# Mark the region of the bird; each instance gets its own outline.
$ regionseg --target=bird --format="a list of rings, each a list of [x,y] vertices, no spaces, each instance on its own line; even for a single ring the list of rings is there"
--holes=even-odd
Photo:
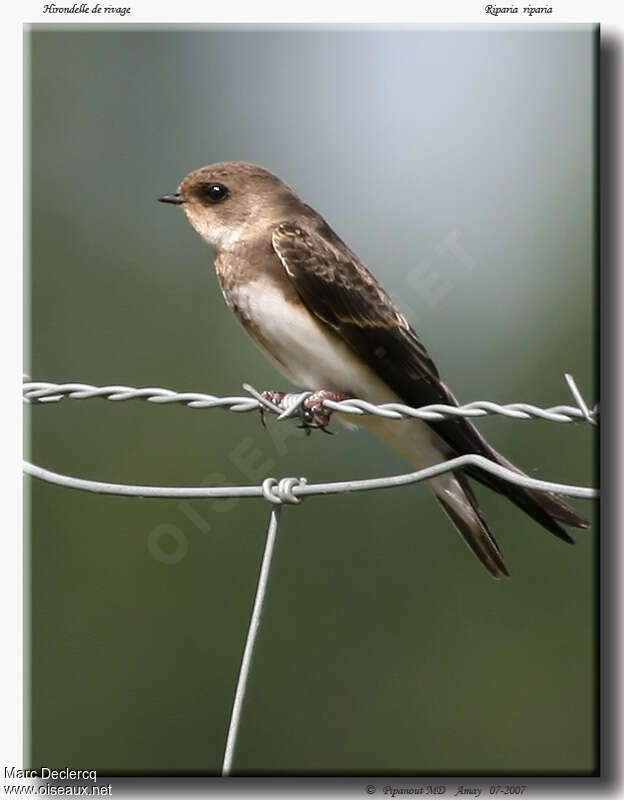
[[[185,175],[176,192],[158,197],[159,202],[180,206],[194,230],[216,251],[215,270],[225,301],[260,350],[297,389],[312,391],[311,415],[324,424],[322,401],[327,397],[356,397],[376,404],[399,402],[415,407],[432,404],[458,405],[417,333],[371,272],[315,210],[301,200],[291,187],[266,168],[238,160],[204,166]],[[552,492],[521,487],[474,465],[428,479],[428,486],[471,550],[494,578],[510,577],[505,559],[477,501],[471,479],[507,498],[552,534],[571,544],[574,540],[561,525],[589,528],[589,521]],[[461,417],[427,421],[415,419],[390,420],[374,415],[363,415],[357,421],[397,451],[418,470],[464,454],[477,454],[514,471],[521,472],[488,443],[469,419]]]

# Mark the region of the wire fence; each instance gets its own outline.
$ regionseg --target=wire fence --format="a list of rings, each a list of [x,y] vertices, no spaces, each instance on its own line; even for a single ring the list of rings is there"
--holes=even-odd
[[[242,386],[251,396],[228,396],[222,397],[196,392],[179,392],[161,387],[96,386],[79,383],[56,383],[31,381],[27,379],[23,381],[22,393],[25,401],[41,403],[60,402],[63,398],[76,399],[90,399],[101,398],[117,402],[140,399],[156,404],[181,404],[194,409],[219,408],[241,413],[263,409],[277,415],[280,420],[295,416],[300,412],[303,402],[312,392],[286,393],[278,404],[270,401],[247,383]],[[323,404],[327,410],[358,416],[365,414],[373,414],[390,419],[412,418],[429,421],[460,417],[475,418],[497,415],[519,420],[540,419],[547,421],[566,423],[584,421],[597,425],[598,413],[597,406],[590,410],[584,400],[571,375],[565,375],[566,380],[576,402],[576,406],[558,405],[548,409],[525,403],[498,404],[490,401],[476,401],[462,406],[452,406],[440,404],[424,406],[416,408],[397,403],[377,405],[355,398],[336,402],[326,399]]]
[[[259,485],[219,487],[174,487],[119,484],[62,475],[26,462],[23,469],[33,477],[62,486],[95,493],[143,497],[178,498],[205,498],[264,497],[268,502],[297,504],[306,496],[386,489],[423,481],[466,466],[475,466],[524,488],[554,492],[573,497],[593,499],[599,495],[596,489],[536,479],[507,468],[476,454],[466,454],[414,472],[378,478],[311,484],[303,477],[267,478]],[[31,403],[54,403],[65,398],[79,400],[99,398],[117,402],[139,399],[159,405],[175,403],[194,409],[226,409],[237,413],[263,410],[277,415],[279,421],[300,417],[304,402],[311,392],[285,394],[278,403],[268,399],[248,384],[243,385],[250,396],[230,396],[222,397],[196,392],[177,392],[161,387],[96,386],[79,383],[56,383],[25,380],[22,389],[24,401]],[[520,420],[537,419],[561,423],[583,422],[598,425],[598,408],[589,409],[572,377],[566,374],[566,381],[576,402],[576,406],[564,405],[544,408],[525,403],[499,404],[488,401],[478,401],[461,406],[432,405],[415,408],[396,403],[376,405],[357,399],[338,401],[324,400],[323,405],[327,410],[357,417],[368,413],[391,419],[418,419],[428,421],[461,417],[470,418],[496,415]]]
[[[222,776],[230,776],[234,759],[245,696],[266,594],[282,504],[299,504],[304,497],[400,487],[426,480],[444,473],[473,465],[519,486],[580,498],[595,499],[600,495],[596,488],[571,485],[536,479],[507,468],[476,454],[466,454],[416,471],[399,475],[324,483],[309,483],[305,477],[266,478],[260,485],[195,487],[134,485],[105,482],[60,474],[26,461],[22,465],[25,473],[37,479],[68,488],[101,494],[159,498],[263,498],[272,505],[266,541],[252,613],[244,648],[227,735],[222,770]],[[64,399],[82,400],[99,398],[117,402],[139,399],[155,404],[180,404],[193,409],[224,409],[238,413],[261,411],[276,414],[279,421],[304,418],[304,402],[311,392],[289,393],[279,397],[279,402],[267,398],[247,384],[242,385],[249,395],[219,397],[199,392],[178,392],[161,387],[96,386],[79,383],[59,383],[32,381],[25,375],[22,391],[24,401],[33,404],[57,403]],[[371,414],[390,419],[415,419],[430,421],[461,417],[469,419],[495,415],[520,420],[542,420],[559,423],[583,423],[599,425],[598,407],[589,408],[571,375],[564,376],[576,405],[560,405],[544,408],[525,403],[498,404],[490,401],[478,401],[460,406],[432,405],[415,408],[396,403],[375,405],[359,399],[348,399],[340,401],[323,400],[325,410],[355,416]]]

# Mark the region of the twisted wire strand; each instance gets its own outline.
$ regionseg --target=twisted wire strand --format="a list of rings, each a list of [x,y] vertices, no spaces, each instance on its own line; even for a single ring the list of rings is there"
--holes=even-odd
[[[52,484],[100,494],[161,498],[205,498],[260,497],[271,504],[271,515],[256,593],[236,688],[226,742],[222,771],[223,776],[230,776],[237,743],[241,716],[267,589],[281,506],[285,504],[298,504],[307,496],[334,494],[398,487],[422,481],[467,466],[474,466],[525,488],[553,492],[567,496],[592,499],[600,496],[597,489],[543,481],[514,471],[476,454],[467,454],[414,472],[378,478],[310,484],[305,477],[266,478],[260,485],[220,487],[173,487],[130,485],[89,480],[60,474],[24,461],[23,469],[26,474]],[[309,392],[287,394],[276,404],[245,384],[249,397],[222,397],[196,392],[177,392],[160,387],[96,386],[78,383],[35,382],[28,379],[23,383],[23,397],[26,402],[37,403],[57,402],[64,398],[87,399],[98,397],[115,401],[141,399],[158,404],[179,403],[191,408],[224,408],[236,412],[247,412],[260,409],[277,414],[280,421],[302,413],[302,405]],[[325,409],[354,415],[375,414],[390,419],[415,418],[429,421],[455,417],[478,417],[497,415],[521,420],[538,419],[566,423],[583,421],[598,425],[598,408],[589,409],[571,376],[565,375],[566,380],[577,406],[560,405],[545,409],[525,403],[499,404],[487,401],[478,401],[461,406],[431,405],[417,409],[398,403],[375,405],[355,398],[338,402],[324,400]]]
[[[575,497],[596,498],[599,492],[592,488],[538,480],[509,469],[476,454],[467,454],[418,471],[394,476],[361,480],[314,484],[307,484],[306,478],[268,478],[259,486],[205,487],[167,487],[132,485],[95,481],[62,475],[24,461],[24,471],[34,477],[55,484],[91,492],[144,497],[263,497],[271,503],[299,503],[304,496],[370,490],[394,487],[422,481],[464,466],[473,465],[525,488],[542,490]],[[103,398],[117,402],[139,398],[157,404],[177,403],[192,408],[225,408],[235,412],[247,412],[260,409],[277,414],[279,419],[291,418],[300,412],[303,402],[311,392],[287,393],[278,403],[268,399],[248,384],[243,384],[250,397],[218,396],[195,392],[178,392],[160,387],[94,386],[89,384],[40,382],[26,379],[23,384],[23,397],[26,402],[43,403],[57,402],[64,398],[77,399]],[[438,404],[415,408],[397,403],[377,405],[358,399],[350,399],[338,402],[324,400],[327,409],[353,415],[374,414],[390,419],[416,418],[429,421],[457,417],[476,417],[496,415],[518,419],[539,419],[566,423],[584,421],[598,425],[598,408],[589,409],[572,377],[566,373],[565,377],[577,406],[559,405],[547,409],[524,403],[499,404],[488,401],[477,401],[458,407]]]
[[[45,403],[58,402],[64,398],[75,399],[86,399],[101,398],[117,402],[136,399],[142,399],[155,404],[179,404],[196,409],[221,408],[240,413],[262,409],[278,415],[279,421],[298,415],[304,400],[311,392],[287,393],[278,404],[268,400],[247,383],[244,387],[252,396],[218,396],[196,392],[179,392],[160,387],[132,387],[120,385],[100,386],[78,383],[57,383],[25,380],[23,384],[22,391],[24,402]],[[411,418],[429,421],[460,417],[475,418],[496,415],[519,420],[539,419],[554,422],[567,423],[584,421],[596,425],[598,421],[598,406],[589,409],[571,376],[565,375],[577,406],[561,405],[545,408],[526,403],[499,404],[489,401],[476,401],[456,407],[442,404],[436,404],[415,408],[399,403],[391,403],[376,405],[357,398],[336,402],[326,399],[323,404],[328,410],[356,416],[371,414],[390,419],[400,419]]]

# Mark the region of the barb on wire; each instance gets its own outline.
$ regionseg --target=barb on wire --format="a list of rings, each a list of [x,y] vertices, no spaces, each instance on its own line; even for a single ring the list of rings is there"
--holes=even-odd
[[[260,486],[216,487],[163,487],[128,485],[101,482],[60,475],[26,462],[24,469],[29,475],[60,485],[92,492],[148,497],[263,497],[272,502],[299,502],[300,498],[307,495],[362,491],[398,486],[421,481],[463,466],[475,465],[520,486],[572,496],[590,498],[599,496],[595,489],[538,480],[508,469],[481,456],[469,454],[415,472],[382,478],[306,485],[305,479],[284,478],[280,481],[270,477]],[[289,418],[298,413],[309,392],[285,394],[278,404],[244,383],[251,397],[222,397],[194,392],[181,393],[158,387],[137,388],[119,385],[99,387],[80,383],[56,383],[25,380],[23,384],[23,396],[26,402],[57,402],[64,398],[79,399],[103,398],[115,401],[142,399],[159,404],[180,403],[192,408],[226,408],[237,413],[261,409],[277,414],[279,419]],[[462,416],[471,417],[496,414],[517,419],[542,419],[558,422],[586,421],[597,425],[598,409],[589,410],[572,376],[565,374],[566,381],[578,406],[559,405],[546,409],[522,403],[501,405],[487,401],[478,401],[461,406],[432,405],[416,408],[396,403],[376,405],[355,398],[338,402],[324,400],[327,410],[356,415],[374,414],[391,419],[413,418],[432,420]]]
[[[102,398],[117,402],[136,399],[142,399],[155,404],[181,404],[193,409],[223,408],[240,414],[261,409],[278,415],[279,420],[290,418],[300,412],[302,403],[310,392],[286,393],[278,404],[269,400],[247,383],[242,386],[251,396],[226,396],[222,397],[196,392],[179,392],[159,387],[132,387],[120,385],[100,386],[78,383],[57,383],[25,380],[22,388],[23,400],[32,403],[45,403],[58,402],[64,398],[75,399]],[[324,399],[324,405],[327,410],[353,415],[372,414],[391,419],[413,418],[428,421],[459,417],[474,418],[497,415],[520,420],[539,419],[562,423],[581,422],[598,423],[598,406],[589,409],[572,377],[566,374],[566,379],[577,406],[561,405],[545,408],[525,403],[500,404],[489,401],[477,401],[456,407],[442,404],[431,405],[415,408],[399,403],[389,403],[377,405],[355,398],[337,402]]]
[[[266,594],[282,504],[297,504],[308,496],[364,491],[405,486],[468,466],[474,466],[525,488],[582,498],[598,498],[597,489],[539,480],[507,468],[476,454],[467,454],[414,472],[378,478],[310,484],[304,477],[266,478],[260,485],[200,487],[149,486],[108,483],[59,474],[24,461],[24,472],[38,479],[64,487],[102,494],[158,498],[214,498],[251,497],[264,498],[272,507],[256,593],[239,672],[224,752],[222,776],[230,776],[237,744],[244,701]],[[285,394],[277,404],[245,383],[249,397],[222,397],[194,392],[181,393],[159,387],[95,386],[77,383],[34,382],[25,376],[23,395],[25,402],[38,403],[57,402],[64,398],[78,399],[103,398],[114,401],[141,399],[158,404],[179,403],[191,408],[225,408],[235,412],[247,412],[259,409],[277,414],[280,421],[302,414],[302,404],[310,392]],[[373,414],[390,419],[416,418],[429,421],[455,417],[481,417],[495,414],[516,419],[540,419],[566,423],[583,421],[598,425],[598,408],[589,409],[572,377],[565,375],[567,383],[577,406],[562,405],[546,408],[520,403],[501,405],[486,401],[479,401],[462,406],[432,405],[416,409],[399,403],[376,405],[355,398],[338,402],[324,400],[325,409],[354,415]]]

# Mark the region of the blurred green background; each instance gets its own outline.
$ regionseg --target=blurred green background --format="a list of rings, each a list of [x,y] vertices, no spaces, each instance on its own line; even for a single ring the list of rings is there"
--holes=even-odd
[[[25,31],[31,144],[27,371],[37,380],[151,386],[239,395],[244,380],[261,388],[287,388],[239,328],[221,299],[208,249],[178,211],[154,201],[199,165],[230,159],[255,161],[278,173],[318,210],[371,268],[412,320],[459,400],[525,401],[546,406],[571,402],[562,374],[571,372],[592,404],[595,384],[595,73],[597,34],[590,26],[497,26],[461,28],[71,28],[40,26]],[[512,570],[512,581],[494,582],[478,564],[423,485],[405,489],[310,500],[283,513],[269,595],[243,718],[234,774],[592,773],[596,765],[596,527],[576,535],[576,548],[559,542],[504,500],[484,490],[478,493]],[[30,510],[30,766],[96,768],[103,773],[218,774],[270,508],[261,500],[186,502],[92,496],[26,479]],[[27,409],[30,456],[35,463],[69,475],[141,484],[257,483],[265,476],[305,475],[312,481],[407,472],[401,459],[363,431],[306,437],[292,426],[262,428],[257,416],[127,402],[70,401]],[[495,446],[535,477],[585,485],[594,484],[594,435],[588,427],[489,419],[478,424]],[[579,501],[575,507],[597,519],[596,505]]]

